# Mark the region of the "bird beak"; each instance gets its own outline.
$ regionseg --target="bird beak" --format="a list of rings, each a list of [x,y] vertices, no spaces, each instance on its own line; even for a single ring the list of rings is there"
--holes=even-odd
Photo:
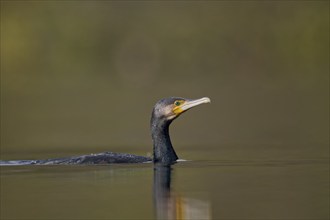
[[[211,102],[210,98],[206,97],[203,97],[203,98],[191,100],[188,100],[182,104],[181,109],[183,111],[185,111],[189,109],[202,104],[209,103]]]

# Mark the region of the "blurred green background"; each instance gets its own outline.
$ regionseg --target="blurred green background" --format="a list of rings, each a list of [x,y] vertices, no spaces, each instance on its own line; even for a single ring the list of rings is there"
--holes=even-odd
[[[308,148],[327,156],[329,140],[329,1],[323,1],[177,1],[122,1],[1,1],[1,153],[29,152],[104,151],[131,151],[151,152],[152,146],[149,131],[150,113],[155,102],[164,97],[179,96],[190,98],[210,97],[213,103],[195,109],[181,117],[171,126],[172,140],[176,148],[187,149],[194,146],[230,146],[234,145],[267,146],[273,150],[280,146]]]

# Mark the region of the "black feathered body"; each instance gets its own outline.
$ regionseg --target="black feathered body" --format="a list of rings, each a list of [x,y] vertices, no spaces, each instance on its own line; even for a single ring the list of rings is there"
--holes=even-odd
[[[76,156],[71,157],[57,158],[41,160],[22,160],[4,161],[0,161],[0,165],[8,166],[13,165],[58,165],[65,164],[69,165],[71,164],[92,165],[99,164],[122,163],[139,163],[152,162],[152,158],[148,157],[140,156],[129,154],[121,153],[106,152],[102,153]]]

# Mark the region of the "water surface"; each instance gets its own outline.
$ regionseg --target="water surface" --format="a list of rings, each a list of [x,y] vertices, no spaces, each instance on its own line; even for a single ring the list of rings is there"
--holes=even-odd
[[[119,164],[96,166],[23,166],[1,167],[1,219],[316,219],[327,219],[329,215],[329,163],[326,157],[298,153],[294,155],[286,154],[287,158],[272,158],[265,153],[254,151],[256,156],[243,159],[243,155],[239,156],[235,150],[222,151],[209,149],[209,151],[197,150],[182,153],[192,158],[200,158],[204,160],[189,160],[180,162],[170,167],[161,167],[150,164]]]

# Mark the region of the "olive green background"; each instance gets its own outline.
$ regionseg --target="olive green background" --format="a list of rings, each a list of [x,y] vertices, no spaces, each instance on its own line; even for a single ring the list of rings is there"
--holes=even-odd
[[[200,145],[215,146],[229,144],[269,145],[273,147],[286,145],[308,147],[312,144],[315,152],[326,153],[329,139],[329,3],[325,1],[182,1],[122,1],[1,1],[1,153],[30,152],[99,151],[105,150],[126,151],[141,150],[145,152],[151,152],[151,142],[149,132],[149,123],[152,107],[157,100],[170,96],[180,96],[189,98],[210,97],[212,101],[211,105],[203,106],[189,112],[176,121],[171,131],[174,144],[181,148]]]

